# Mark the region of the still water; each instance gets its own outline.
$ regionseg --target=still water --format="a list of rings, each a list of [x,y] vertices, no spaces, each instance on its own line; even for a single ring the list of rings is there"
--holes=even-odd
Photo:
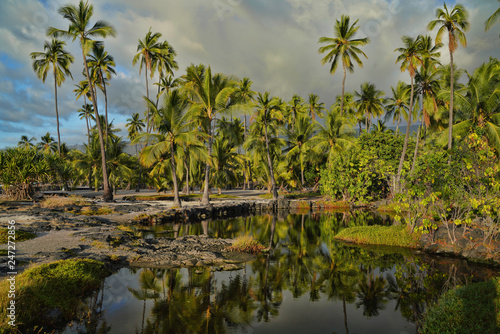
[[[383,224],[391,224],[391,220],[369,212],[354,213],[294,214],[279,216],[267,215],[208,222],[190,225],[136,226],[136,231],[144,237],[154,237],[162,235],[177,236],[206,233],[212,237],[231,238],[250,233],[266,246],[271,246],[271,251],[245,264],[242,269],[233,271],[217,271],[216,267],[169,269],[122,269],[104,281],[101,289],[85,302],[81,319],[69,325],[63,333],[331,333],[416,333],[425,307],[443,292],[457,285],[482,280],[498,273],[484,267],[474,267],[463,261],[447,258],[434,258],[414,254],[406,249],[347,245],[331,238],[344,226]]]

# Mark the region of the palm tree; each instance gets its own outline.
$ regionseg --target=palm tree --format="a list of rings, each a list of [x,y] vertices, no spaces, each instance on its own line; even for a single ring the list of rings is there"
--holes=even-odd
[[[93,111],[93,106],[90,104],[85,103],[82,107],[82,108],[78,110],[80,118],[81,119],[85,118],[86,122],[87,131],[88,139],[88,147],[92,146],[91,145],[91,128],[90,124],[89,119],[95,121],[95,117],[93,116],[94,110]],[[88,180],[89,188],[93,187],[92,186],[92,170],[93,169],[89,168]]]
[[[320,103],[319,100],[319,96],[313,93],[310,93],[308,99],[309,115],[312,117],[313,121],[316,119],[316,115],[318,115],[322,113],[322,112],[325,108],[324,103]]]
[[[137,48],[137,53],[134,57],[132,63],[134,66],[140,58],[140,62],[139,75],[141,72],[144,65],[145,69],[146,89],[146,96],[149,101],[148,76],[148,71],[149,69],[151,78],[153,77],[155,64],[154,60],[155,54],[160,54],[165,51],[162,48],[162,44],[157,41],[161,37],[161,33],[151,33],[151,27],[144,39],[139,41]],[[146,133],[150,131],[150,119],[149,108],[146,115],[147,121]]]
[[[305,113],[304,104],[303,106],[304,101],[303,98],[296,94],[294,94],[291,99],[286,108],[286,118],[288,125],[289,128],[293,130],[293,128],[297,119],[304,113]]]
[[[271,189],[274,201],[278,199],[278,194],[274,175],[273,162],[271,156],[269,144],[270,140],[268,130],[269,123],[273,123],[281,121],[283,117],[280,106],[277,102],[277,99],[269,96],[269,92],[265,92],[264,94],[258,93],[256,100],[256,110],[252,118],[253,118],[264,125],[264,137],[266,149],[267,158],[267,162],[269,170],[269,175],[271,182]]]
[[[316,130],[317,134],[311,139],[314,150],[319,154],[323,154],[327,152],[330,160],[336,152],[338,153],[344,150],[353,144],[355,131],[353,129],[347,116],[341,113],[338,108],[332,108],[332,110],[327,112],[323,117],[325,121],[323,125],[321,122],[316,122]]]
[[[385,120],[387,120],[392,117],[393,125],[396,120],[397,123],[396,128],[396,132],[398,132],[401,119],[401,117],[408,113],[409,104],[409,92],[408,85],[400,80],[395,88],[391,86],[392,93],[392,97],[388,98],[386,107],[387,109]]]
[[[213,145],[212,162],[214,169],[212,175],[213,183],[218,189],[218,193],[220,196],[222,186],[229,186],[230,183],[236,179],[236,172],[235,174],[238,156],[234,144],[227,138],[220,136],[215,137]]]
[[[126,125],[128,133],[128,137],[132,142],[142,131],[145,126],[144,122],[140,118],[139,113],[133,113],[131,118],[128,117]],[[139,192],[142,174],[141,166],[139,164],[139,160],[137,159],[136,169],[139,174],[139,180],[136,186],[136,192]],[[135,144],[136,157],[138,155],[137,144]]]
[[[500,19],[500,6],[485,22],[485,31],[489,30],[496,22],[496,21]],[[499,1],[500,3],[500,0],[498,0]]]
[[[28,138],[26,135],[22,135],[20,140],[18,143],[18,145],[19,147],[30,148],[34,147],[33,141],[37,140],[36,139],[35,137]]]
[[[386,93],[382,91],[376,89],[375,84],[365,82],[361,84],[361,90],[359,93],[355,90],[355,96],[359,97],[355,102],[358,109],[360,113],[363,112],[366,116],[365,123],[366,131],[368,132],[371,125],[371,118],[374,117],[381,116],[384,112],[384,98],[381,97]]]
[[[343,75],[341,99],[341,112],[344,113],[344,91],[345,87],[346,71],[353,72],[354,66],[353,59],[360,67],[364,66],[358,55],[361,54],[367,58],[366,54],[359,48],[369,43],[369,38],[353,39],[359,27],[356,26],[358,19],[350,26],[350,16],[342,15],[340,21],[337,19],[334,29],[335,38],[326,37],[322,37],[319,39],[319,43],[327,43],[329,44],[318,49],[318,53],[323,53],[328,52],[326,56],[321,60],[322,65],[328,62],[331,62],[330,73],[333,75],[337,69],[339,57],[341,59],[343,70]]]
[[[107,83],[110,79],[112,74],[116,75],[114,67],[116,65],[112,56],[108,54],[108,52],[104,50],[104,46],[100,43],[94,43],[92,50],[92,52],[87,60],[88,66],[91,68],[92,76],[96,82],[98,82],[103,92],[105,101],[105,123],[108,124],[108,111],[107,94],[106,87]],[[109,137],[108,136],[108,129],[106,125],[105,132],[105,138]]]
[[[403,36],[402,39],[405,47],[397,48],[395,51],[400,53],[395,63],[401,62],[401,71],[403,72],[407,70],[409,71],[411,81],[410,100],[408,116],[408,120],[404,143],[397,174],[396,183],[398,187],[408,144],[411,122],[411,111],[413,110],[414,94],[414,78],[416,74],[417,67],[421,64],[422,60],[421,52],[422,40],[420,35],[415,39],[408,36]]]
[[[37,149],[42,152],[45,153],[52,153],[57,151],[58,147],[53,137],[51,137],[49,132],[48,132],[43,136],[42,135],[41,140],[37,145]]]
[[[444,4],[444,10],[439,7],[436,11],[436,15],[437,19],[430,22],[427,27],[428,30],[433,30],[436,26],[440,27],[436,36],[436,44],[440,44],[446,30],[448,33],[448,42],[450,58],[451,77],[450,82],[450,91],[449,124],[448,146],[448,150],[451,151],[452,145],[453,112],[454,95],[453,54],[458,47],[458,40],[465,48],[467,44],[466,37],[464,33],[469,29],[468,12],[463,5],[457,4],[454,6],[451,12],[449,12],[445,2]]]
[[[161,53],[154,54],[154,59],[155,67],[158,71],[159,77],[158,83],[154,83],[158,86],[156,105],[158,105],[159,98],[161,87],[162,80],[166,77],[171,77],[171,84],[175,83],[175,80],[173,80],[173,70],[178,70],[178,65],[174,58],[177,54],[171,45],[166,41],[160,43]]]
[[[32,52],[31,57],[34,61],[32,65],[34,70],[36,73],[38,78],[44,83],[51,66],[53,71],[54,78],[55,100],[55,105],[58,141],[58,146],[59,156],[61,153],[60,149],[61,141],[60,136],[58,107],[57,98],[57,87],[63,83],[68,75],[72,78],[72,75],[69,69],[70,65],[74,62],[74,57],[68,51],[64,50],[65,42],[53,38],[51,42],[45,42],[44,47],[44,52]]]
[[[189,101],[181,94],[179,90],[173,90],[164,96],[158,115],[153,121],[156,124],[159,134],[144,134],[135,139],[135,142],[143,138],[148,140],[154,139],[155,143],[145,148],[141,154],[141,158],[147,166],[151,166],[157,161],[164,158],[168,153],[170,156],[170,166],[172,178],[174,195],[174,206],[181,207],[177,177],[177,169],[176,158],[182,149],[182,144],[196,142],[195,133],[192,129],[194,124],[191,113],[187,111],[189,107]],[[149,100],[150,107],[154,107],[154,102]]]
[[[59,8],[58,12],[69,21],[69,26],[67,30],[63,30],[52,27],[48,29],[47,34],[57,37],[62,36],[74,39],[79,39],[82,52],[85,73],[89,86],[95,114],[96,120],[99,120],[99,115],[96,97],[87,62],[87,55],[95,42],[90,38],[99,36],[104,38],[109,35],[115,36],[115,29],[105,21],[99,20],[93,26],[89,28],[89,23],[93,13],[93,6],[82,0],[80,0],[78,7],[74,5],[69,5]],[[103,181],[103,197],[105,201],[109,201],[113,199],[113,194],[109,186],[106,164],[106,149],[104,141],[103,132],[99,121],[97,123],[99,138],[101,149]]]
[[[233,79],[222,74],[216,74],[212,76],[210,66],[205,70],[205,66],[188,66],[186,74],[184,78],[185,82],[184,88],[191,103],[191,108],[194,116],[198,119],[208,138],[208,153],[209,159],[205,167],[205,171],[204,192],[202,198],[202,204],[209,205],[209,191],[210,169],[209,161],[212,156],[212,149],[213,135],[212,124],[216,117],[217,112],[221,112],[234,110],[241,105],[239,101],[231,98],[234,94],[236,90],[236,84]]]
[[[286,157],[290,160],[298,156],[299,160],[301,176],[301,186],[305,187],[304,171],[306,155],[307,155],[311,147],[311,140],[314,135],[315,126],[314,123],[310,122],[308,117],[302,116],[297,118],[293,130],[287,129],[286,134],[286,138],[287,148],[283,151],[287,153]]]

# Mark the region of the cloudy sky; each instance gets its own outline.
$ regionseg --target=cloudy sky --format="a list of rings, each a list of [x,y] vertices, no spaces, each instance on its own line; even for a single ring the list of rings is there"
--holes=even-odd
[[[106,20],[115,27],[118,36],[105,39],[106,50],[115,58],[117,75],[113,77],[108,88],[110,117],[118,127],[124,129],[127,118],[134,112],[142,113],[145,109],[142,98],[145,93],[144,75],[139,76],[139,67],[131,65],[139,39],[143,39],[149,28],[162,34],[161,40],[167,40],[176,50],[179,69],[175,74],[180,77],[190,63],[210,65],[213,71],[234,75],[238,78],[249,77],[253,82],[253,89],[262,92],[267,91],[286,100],[296,93],[306,98],[309,93],[317,93],[328,108],[340,92],[342,75],[340,70],[334,75],[329,74],[329,65],[321,65],[322,55],[318,54],[318,39],[323,36],[333,37],[333,23],[344,13],[359,21],[358,37],[370,37],[371,42],[363,49],[367,55],[363,68],[356,67],[354,73],[347,76],[346,91],[358,90],[361,83],[367,81],[375,83],[378,88],[388,93],[398,80],[409,81],[408,74],[400,72],[394,49],[402,46],[401,35],[431,34],[434,38],[435,32],[426,32],[426,24],[435,17],[435,9],[443,5],[442,1],[424,0],[212,0],[93,0],[94,12],[92,24],[98,19]],[[29,54],[34,51],[43,51],[46,29],[50,26],[66,29],[68,24],[57,12],[58,8],[69,3],[77,4],[77,0],[1,0],[0,6],[0,148],[16,145],[22,134],[38,139],[48,131],[56,138],[56,130],[53,81],[49,75],[44,85],[36,76],[32,69]],[[496,24],[488,33],[484,32],[484,22],[499,5],[498,0],[462,0],[462,4],[469,10],[471,27],[467,33],[468,47],[457,50],[455,58],[457,65],[470,71],[491,57],[500,58],[500,24]],[[83,104],[82,100],[76,101],[73,91],[75,84],[82,80],[82,58],[78,43],[68,40],[67,49],[76,57],[71,69],[74,79],[68,78],[58,91],[62,141],[72,145],[86,141],[85,123],[77,117],[77,111]],[[442,53],[442,62],[448,64],[449,57],[445,48]],[[456,2],[446,1],[451,8]],[[126,137],[125,129],[121,134]]]

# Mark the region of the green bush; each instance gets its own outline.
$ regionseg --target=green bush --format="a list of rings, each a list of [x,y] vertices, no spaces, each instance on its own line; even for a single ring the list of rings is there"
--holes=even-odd
[[[423,320],[421,333],[428,334],[433,334],[437,333],[442,334],[491,334],[500,333],[500,277],[488,281],[455,288],[443,294],[435,304],[429,307]]]
[[[381,132],[376,131],[368,133],[363,133],[357,140],[356,145],[346,150],[345,152],[335,156],[327,165],[327,169],[322,171],[321,176],[322,193],[329,196],[334,200],[342,200],[350,202],[367,202],[387,197],[390,192],[390,177],[396,174],[404,141],[403,136],[389,132]],[[411,140],[408,152],[412,151],[411,146],[415,144]]]

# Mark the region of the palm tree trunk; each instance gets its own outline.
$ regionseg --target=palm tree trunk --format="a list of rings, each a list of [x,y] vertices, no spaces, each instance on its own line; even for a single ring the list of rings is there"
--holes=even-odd
[[[92,97],[96,119],[96,123],[98,128],[100,145],[101,147],[102,171],[103,177],[103,198],[105,201],[109,201],[113,200],[113,194],[109,186],[108,173],[107,175],[106,153],[106,149],[104,141],[103,134],[99,118],[98,108],[96,98],[90,77],[89,71],[84,50],[82,49],[82,53],[84,61],[84,65]]]
[[[247,174],[246,176],[247,161],[245,160],[244,159],[243,177],[243,190],[246,190],[247,188]],[[246,130],[247,132],[246,114],[244,116],[244,141],[246,141],[247,135]]]
[[[408,121],[407,126],[404,143],[403,150],[401,155],[400,162],[398,167],[398,171],[396,180],[397,192],[399,192],[399,185],[404,161],[408,144],[410,130],[411,124],[411,113],[413,109],[414,87],[414,78],[415,77],[411,76],[411,88],[410,103],[408,115]]]
[[[302,188],[304,188],[305,182],[304,175],[303,156],[300,152],[299,155],[300,153],[300,159],[301,175],[301,182]],[[301,147],[300,148],[301,150]]]
[[[176,172],[176,166],[175,162],[174,151],[175,147],[173,142],[171,142],[171,160],[172,174],[172,178],[174,190],[174,200],[173,205],[175,206],[182,207],[179,196],[179,192],[177,179]]]
[[[150,133],[150,110],[148,105],[147,110],[147,116],[146,114],[147,121],[147,125],[146,132],[149,133]],[[146,94],[148,101],[149,99],[149,92],[148,85],[147,70],[147,66],[146,64],[145,70],[146,88]]]
[[[268,136],[267,131],[267,122],[265,119],[264,122],[265,137],[267,156],[269,169],[271,181],[271,189],[274,201],[278,199],[278,195],[276,187],[276,183],[275,181],[273,168],[272,161],[270,153]]]
[[[101,83],[103,86],[103,91],[105,102],[105,133],[106,143],[108,140],[108,108],[107,97],[106,84],[102,77],[102,73],[100,70],[100,75]]]
[[[205,172],[204,189],[201,203],[207,206],[210,202],[209,195],[209,185],[210,167],[209,162],[207,162],[205,168]],[[210,123],[208,127],[208,158],[210,159],[212,156],[212,128],[211,130],[212,123],[211,125],[212,120],[210,118]]]
[[[90,149],[90,129],[88,117],[87,113],[85,113],[86,124],[87,128],[88,138],[88,149]],[[92,167],[89,168],[88,180],[89,186],[89,190],[92,190]],[[84,105],[86,109],[86,99],[84,99]]]
[[[186,174],[186,195],[190,195],[189,177],[189,171],[190,173],[189,167],[189,163],[187,162],[185,162]]]
[[[418,152],[419,140],[421,129],[423,126],[423,120],[421,124],[418,128],[416,143],[412,165],[410,172],[410,174],[412,174],[414,170],[415,165]]]
[[[59,120],[58,110],[57,95],[57,83],[55,67],[54,65],[54,78],[55,96],[55,102],[56,120],[57,127],[58,143],[58,149],[59,157],[61,157],[61,147],[60,149],[61,143],[60,137]]]
[[[396,133],[398,133],[399,129],[400,119],[399,117],[397,121]]]
[[[450,55],[450,99],[449,120],[449,126],[448,145],[448,149],[450,154],[449,157],[449,164],[451,161],[452,138],[452,134],[453,130],[452,131],[453,123],[453,114],[454,92],[454,78],[453,57],[453,52],[451,48],[451,43],[449,43],[450,45],[449,49]],[[449,41],[453,38],[450,31],[449,36]]]
[[[346,71],[346,66],[344,62],[342,62],[343,66],[343,79],[342,83],[341,100],[341,114],[345,113],[344,112],[344,93],[345,89]]]

